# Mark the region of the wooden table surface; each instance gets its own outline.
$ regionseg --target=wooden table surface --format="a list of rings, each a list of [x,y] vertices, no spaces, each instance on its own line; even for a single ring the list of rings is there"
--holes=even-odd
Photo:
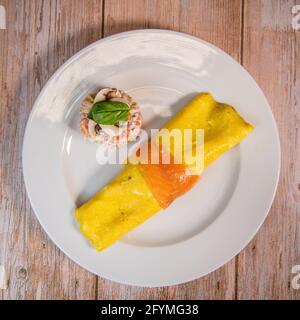
[[[0,232],[0,264],[4,265],[9,277],[8,289],[0,291],[0,299],[300,299],[300,291],[292,288],[292,267],[300,264],[300,32],[292,28],[292,7],[300,1],[250,0],[102,0],[0,0],[0,5],[6,9],[6,30],[0,30]],[[121,285],[96,276],[81,268],[64,255],[44,233],[31,208],[26,193],[22,176],[21,153],[25,126],[34,101],[48,79],[61,64],[79,50],[98,39],[118,32],[141,28],[162,28],[185,32],[209,41],[229,53],[247,69],[264,91],[274,112],[280,135],[282,154],[281,176],[275,200],[266,221],[250,244],[237,256],[218,270],[202,278],[182,285],[160,288],[144,288]]]

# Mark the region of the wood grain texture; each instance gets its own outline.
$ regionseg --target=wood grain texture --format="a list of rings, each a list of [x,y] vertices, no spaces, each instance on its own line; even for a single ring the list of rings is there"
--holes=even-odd
[[[244,34],[243,61],[244,65],[262,88],[273,110],[280,134],[282,157],[281,174],[276,197],[271,210],[265,222],[255,238],[239,256],[238,261],[238,299],[300,299],[300,290],[294,290],[291,286],[292,275],[291,270],[293,266],[300,263],[300,158],[300,133],[299,129],[300,119],[300,32],[292,31],[292,6],[296,3],[292,1],[269,1],[246,1],[244,11]]]
[[[140,28],[157,28],[170,29],[191,34],[213,43],[223,49],[237,59],[240,59],[241,41],[241,21],[240,17],[241,9],[241,1],[200,1],[196,0],[188,1],[132,0],[126,1],[110,0],[105,2],[104,11],[105,9],[104,32],[105,36],[119,32]],[[155,299],[231,299],[235,297],[235,261],[233,260],[220,269],[201,279],[182,285],[164,288],[152,289],[124,286],[99,278],[98,289],[98,299]]]
[[[250,0],[63,0],[0,0],[0,5],[5,5],[7,16],[7,30],[0,30],[0,229],[0,264],[4,264],[10,279],[8,290],[0,290],[0,299],[235,299],[271,298],[300,299],[300,290],[291,289],[291,266],[300,263],[300,135],[299,131],[300,111],[300,33],[291,29],[291,6],[300,1]],[[278,192],[268,218],[255,238],[239,256],[208,276],[182,285],[162,288],[141,288],[122,285],[97,277],[82,269],[70,260],[49,240],[32,212],[23,182],[21,163],[21,151],[25,125],[35,99],[47,80],[62,63],[79,50],[102,36],[138,28],[162,28],[185,32],[199,37],[215,44],[243,63],[264,91],[272,107],[279,128],[282,148],[282,168]]]
[[[0,123],[1,145],[0,241],[0,263],[4,264],[10,279],[9,288],[1,293],[3,299],[95,299],[96,277],[70,261],[49,239],[42,229],[32,211],[24,189],[21,164],[22,141],[26,122],[34,101],[44,84],[57,68],[67,59],[79,50],[102,36],[102,1],[89,1],[87,5],[80,0],[56,1],[16,1],[9,0],[0,2],[6,8],[7,16],[7,31],[0,30],[1,54],[0,58],[1,74],[1,119]]]

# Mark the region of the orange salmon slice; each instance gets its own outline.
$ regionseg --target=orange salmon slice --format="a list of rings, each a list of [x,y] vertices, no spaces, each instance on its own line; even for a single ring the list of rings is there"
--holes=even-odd
[[[163,163],[163,156],[165,152],[161,146],[159,146],[158,155],[159,153],[159,159],[157,164],[152,164],[150,160],[151,158],[151,145],[153,149],[154,144],[148,143],[148,163],[140,163],[139,167],[152,193],[162,208],[166,208],[178,197],[184,194],[191,189],[194,185],[199,179],[200,175],[194,175],[188,174],[190,169],[183,164],[174,163],[174,159],[172,155],[170,155],[170,163]]]

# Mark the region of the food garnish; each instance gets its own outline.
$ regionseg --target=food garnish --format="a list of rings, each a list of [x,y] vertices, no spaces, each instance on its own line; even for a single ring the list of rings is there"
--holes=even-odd
[[[82,101],[80,111],[80,129],[84,136],[86,138],[91,142],[111,146],[120,146],[128,142],[135,141],[139,134],[142,124],[142,117],[138,104],[125,92],[116,88],[103,88],[96,93],[90,94]]]
[[[95,103],[94,103],[91,110],[88,114],[88,118],[96,122],[97,124],[112,125],[118,124],[121,121],[127,121],[129,116],[129,113],[130,109],[128,105],[122,102],[116,101],[99,101]]]

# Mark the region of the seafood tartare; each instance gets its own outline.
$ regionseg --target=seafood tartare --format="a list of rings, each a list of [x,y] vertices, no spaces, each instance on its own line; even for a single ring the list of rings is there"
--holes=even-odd
[[[98,93],[88,95],[82,102],[80,110],[80,130],[89,141],[108,145],[119,146],[136,139],[140,131],[142,123],[142,119],[140,110],[137,104],[128,94],[121,90],[114,88],[103,88]]]

